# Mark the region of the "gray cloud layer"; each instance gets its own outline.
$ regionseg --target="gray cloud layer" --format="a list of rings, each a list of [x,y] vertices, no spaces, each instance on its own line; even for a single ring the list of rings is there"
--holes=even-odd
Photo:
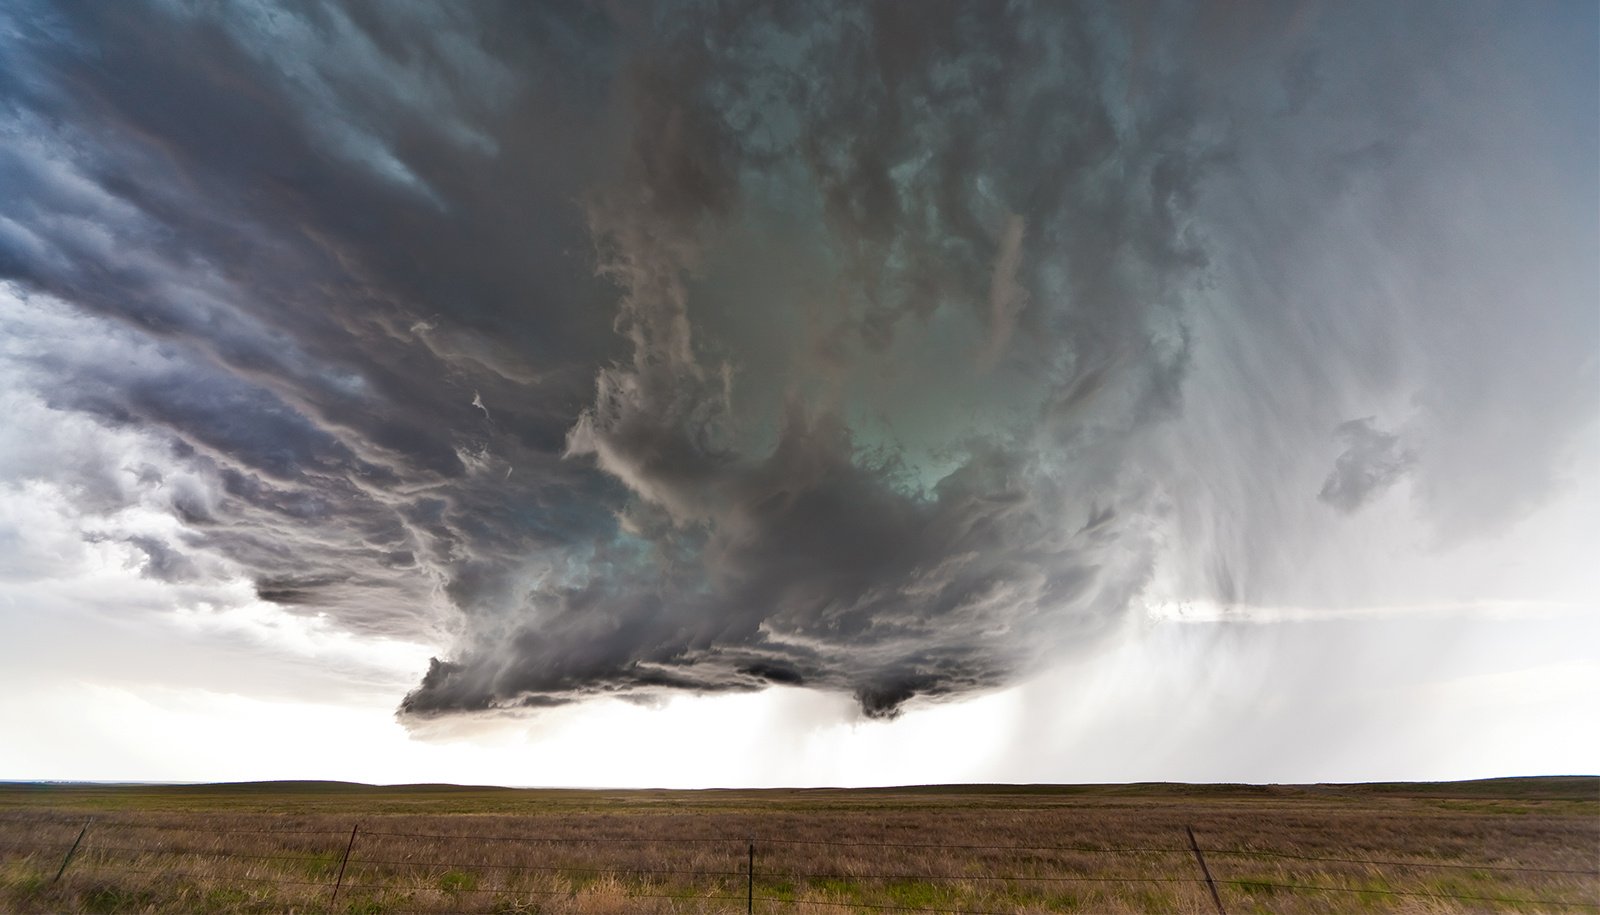
[[[0,270],[8,285],[6,384],[53,411],[141,437],[141,454],[82,448],[4,468],[14,484],[43,479],[70,491],[86,534],[129,545],[148,576],[170,582],[245,575],[261,598],[363,633],[450,643],[401,707],[408,716],[550,704],[589,696],[801,684],[853,693],[869,715],[892,715],[907,699],[996,687],[1095,641],[1158,576],[1222,601],[1269,598],[1342,517],[1408,479],[1419,511],[1454,530],[1497,531],[1547,498],[1595,415],[1594,215],[1569,203],[1594,189],[1594,87],[1569,79],[1593,61],[1593,42],[1547,47],[1594,10],[1552,7],[1550,23],[1496,8],[1247,7],[1229,14],[1020,4],[676,5],[610,15],[584,7],[283,4],[274,8],[168,3],[14,8],[1,29]],[[177,538],[115,530],[115,513],[137,503],[178,518]],[[1476,72],[1460,62],[1489,44],[1496,53]]]

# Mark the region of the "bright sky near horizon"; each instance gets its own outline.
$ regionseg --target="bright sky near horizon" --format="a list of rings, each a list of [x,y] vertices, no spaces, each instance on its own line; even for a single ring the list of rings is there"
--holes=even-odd
[[[1591,3],[1125,5],[997,3],[634,4],[183,2],[60,5],[22,0],[0,12],[0,779],[204,781],[291,778],[588,786],[876,785],[945,782],[1360,781],[1600,772],[1600,339],[1600,9]]]

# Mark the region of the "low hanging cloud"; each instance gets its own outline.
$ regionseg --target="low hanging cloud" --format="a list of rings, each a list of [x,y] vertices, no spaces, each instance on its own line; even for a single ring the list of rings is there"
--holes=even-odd
[[[1203,261],[1179,214],[1203,159],[1215,150],[1186,117],[1108,110],[1092,25],[1067,16],[1035,21],[953,7],[931,17],[886,7],[848,11],[799,33],[757,16],[720,23],[689,18],[642,55],[625,88],[636,132],[616,186],[597,194],[589,209],[602,272],[622,291],[619,331],[633,344],[630,358],[599,372],[597,399],[568,434],[568,457],[592,462],[632,494],[620,514],[625,539],[529,594],[530,618],[434,670],[404,706],[414,712],[596,691],[673,687],[713,691],[792,683],[853,692],[868,715],[893,714],[907,698],[993,687],[1113,623],[1147,576],[1153,548],[1138,527],[1149,501],[1115,464],[1142,428],[1174,410],[1184,361],[1180,292]],[[760,261],[795,258],[813,278],[809,288],[743,282],[719,262],[725,248],[749,246]],[[981,398],[985,422],[950,421],[948,397]],[[1086,52],[1052,68],[1041,87],[1032,71],[1065,46]],[[787,70],[751,73],[787,46],[795,58]],[[1008,123],[997,110],[1037,112]],[[760,324],[724,313],[756,309]]]
[[[1339,524],[1406,475],[1420,519],[1491,535],[1548,498],[1593,416],[1592,213],[1560,210],[1583,169],[1526,155],[1589,136],[1593,119],[1528,125],[1527,143],[1503,145],[1480,126],[1541,110],[1564,73],[1515,42],[1496,46],[1528,67],[1459,73],[1484,36],[1477,7],[1246,6],[1226,12],[946,3],[714,8],[693,2],[634,8],[287,3],[278,8],[165,2],[64,8],[23,2],[0,15],[2,375],[24,424],[0,435],[5,483],[70,493],[69,528],[125,549],[147,578],[191,586],[246,579],[258,599],[359,635],[432,642],[442,652],[399,706],[404,719],[620,697],[802,686],[854,694],[866,715],[894,716],[908,700],[996,688],[1097,644],[1157,582],[1178,599],[1270,602]],[[1516,289],[1531,316],[1514,322],[1494,305],[1532,256],[1548,269]],[[1360,419],[1368,413],[1404,416],[1405,441]],[[1560,238],[1514,227],[1556,212]],[[1327,428],[1346,448],[1327,474]],[[1454,189],[1491,186],[1494,207]]]

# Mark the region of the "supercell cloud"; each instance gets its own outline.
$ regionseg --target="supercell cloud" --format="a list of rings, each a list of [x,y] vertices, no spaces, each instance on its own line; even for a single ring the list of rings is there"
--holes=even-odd
[[[0,477],[14,498],[45,492],[59,523],[174,587],[248,580],[257,598],[356,635],[437,643],[441,653],[398,706],[405,717],[791,684],[852,694],[870,716],[893,716],[909,700],[997,688],[1093,646],[1147,599],[1309,603],[1305,589],[1338,573],[1363,511],[1395,501],[1433,542],[1496,536],[1553,498],[1593,454],[1597,395],[1595,9],[1590,5],[1265,4],[1236,6],[946,3],[716,5],[152,3],[11,5],[0,17],[0,362],[9,426],[0,432]],[[22,550],[3,569],[17,579],[42,573]]]

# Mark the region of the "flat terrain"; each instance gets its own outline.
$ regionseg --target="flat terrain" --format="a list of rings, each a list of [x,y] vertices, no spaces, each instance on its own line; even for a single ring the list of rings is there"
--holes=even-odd
[[[318,782],[185,786],[0,785],[0,911],[480,913],[741,912],[752,898],[756,912],[1217,912],[1187,830],[1191,826],[1225,912],[1600,912],[1600,777],[1571,777],[1428,784],[1316,785],[941,786],[871,790],[649,791],[510,789],[432,785],[384,787]],[[59,881],[52,880],[82,829],[84,835]]]

